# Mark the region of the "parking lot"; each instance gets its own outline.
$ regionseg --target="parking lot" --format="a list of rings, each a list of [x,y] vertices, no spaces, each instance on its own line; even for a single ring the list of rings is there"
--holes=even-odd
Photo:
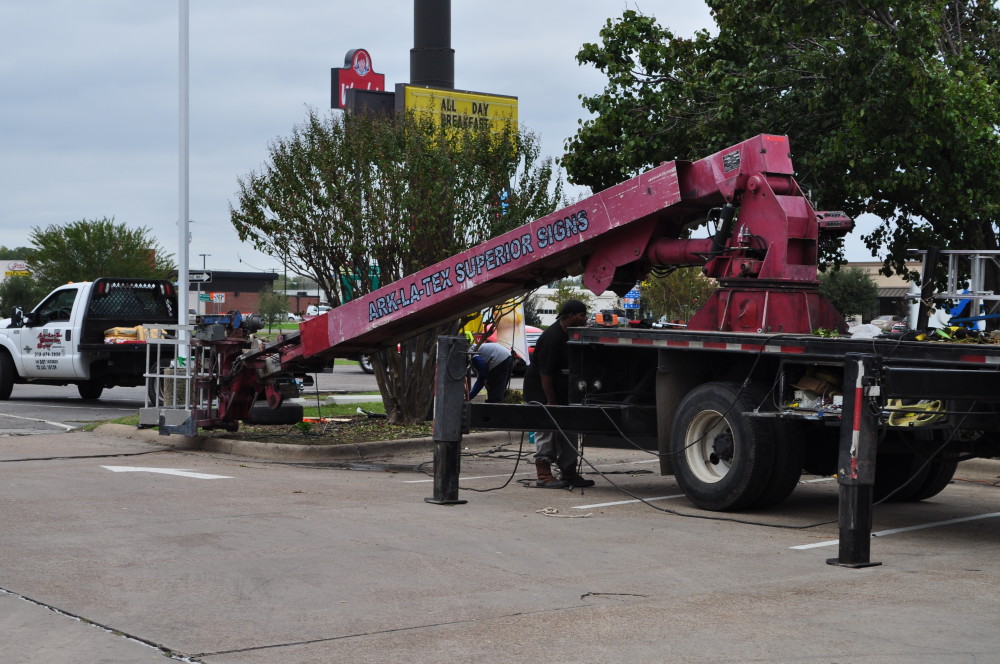
[[[517,662],[1000,662],[996,599],[1000,466],[980,461],[961,465],[958,480],[930,502],[877,506],[871,557],[883,565],[857,570],[826,565],[836,555],[837,484],[829,478],[805,477],[789,501],[766,513],[710,514],[693,508],[646,453],[592,448],[585,455],[602,474],[588,491],[542,490],[521,485],[533,475],[518,454],[519,436],[469,444],[461,468],[464,505],[440,506],[423,502],[432,492],[429,448],[363,459],[291,464],[178,449],[104,432],[0,437],[0,560],[0,660],[7,662],[163,662],[165,657],[203,663],[450,661]]]

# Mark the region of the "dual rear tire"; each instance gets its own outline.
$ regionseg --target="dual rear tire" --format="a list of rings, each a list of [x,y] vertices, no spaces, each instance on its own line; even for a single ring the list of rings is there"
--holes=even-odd
[[[811,462],[805,456],[806,440],[812,438],[801,423],[755,416],[752,412],[764,405],[770,394],[762,385],[714,381],[695,388],[683,398],[675,414],[670,443],[671,460],[676,480],[687,497],[699,508],[714,511],[761,509],[776,505],[788,497],[799,481],[803,467]],[[928,462],[928,456],[911,450],[879,453],[876,463],[874,500],[920,501],[938,494],[952,479],[958,463],[957,455],[940,451]],[[935,431],[906,433],[928,450],[940,447]],[[833,429],[812,441],[813,447],[832,446],[830,451],[836,453],[838,440]]]
[[[803,449],[801,440],[791,428],[775,426],[772,420],[746,414],[762,406],[768,397],[768,391],[758,385],[723,382],[713,382],[699,386],[686,395],[676,411],[671,438],[671,452],[676,480],[689,499],[700,509],[719,511],[767,508],[783,501],[794,489],[801,475]]]

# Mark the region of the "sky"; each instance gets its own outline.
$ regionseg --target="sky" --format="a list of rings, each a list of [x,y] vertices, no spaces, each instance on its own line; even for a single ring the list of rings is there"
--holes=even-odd
[[[31,228],[109,216],[132,227],[146,227],[166,251],[179,256],[179,2],[175,0],[36,0],[0,4],[0,233],[2,246],[28,246]],[[413,44],[413,2],[409,0],[289,0],[190,0],[189,32],[190,88],[190,223],[189,265],[192,270],[282,271],[281,262],[240,242],[229,220],[229,204],[235,202],[239,178],[264,168],[271,140],[288,135],[311,109],[330,113],[330,68],[343,66],[346,51],[362,47],[370,52],[374,71],[385,75],[387,88],[409,81],[409,51]],[[707,7],[697,0],[507,0],[503,3],[454,0],[451,7],[456,89],[518,96],[520,122],[541,137],[543,156],[558,156],[585,114],[577,95],[598,93],[605,83],[599,71],[576,64],[575,56],[583,42],[599,42],[599,31],[607,19],[637,8],[684,38],[715,26]],[[871,260],[866,251],[848,248],[849,259]]]

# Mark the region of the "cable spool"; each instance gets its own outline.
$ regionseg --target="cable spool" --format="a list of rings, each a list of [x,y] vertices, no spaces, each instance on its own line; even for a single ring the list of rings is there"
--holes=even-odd
[[[888,421],[889,426],[898,427],[915,427],[928,425],[944,419],[944,415],[939,413],[943,406],[941,400],[922,400],[914,404],[904,405],[900,399],[890,399],[887,406],[887,411],[895,411],[890,414]]]

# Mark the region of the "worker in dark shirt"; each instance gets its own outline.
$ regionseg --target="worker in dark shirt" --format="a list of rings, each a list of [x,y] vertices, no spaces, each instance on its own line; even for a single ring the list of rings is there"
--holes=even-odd
[[[526,401],[550,405],[568,405],[568,328],[587,324],[586,306],[578,300],[567,300],[560,310],[557,323],[546,329],[537,340],[531,364],[527,368],[523,384],[523,393]],[[535,432],[536,454],[537,487],[544,488],[588,487],[595,485],[594,481],[581,477],[577,471],[578,453],[571,441],[561,432]],[[558,480],[552,473],[551,465],[557,464],[560,474]]]

